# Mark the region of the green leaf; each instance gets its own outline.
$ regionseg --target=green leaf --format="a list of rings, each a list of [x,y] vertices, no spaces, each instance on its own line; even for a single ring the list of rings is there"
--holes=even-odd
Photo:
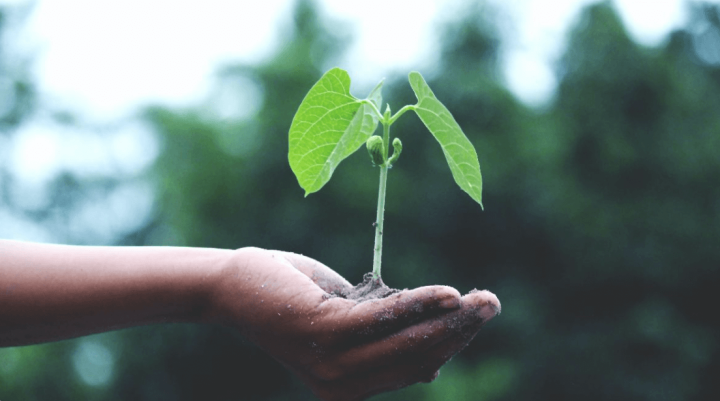
[[[481,194],[482,190],[482,179],[477,154],[472,144],[467,138],[449,111],[436,97],[420,73],[412,71],[409,75],[410,84],[419,102],[415,106],[415,111],[424,124],[440,144],[456,183],[476,201],[482,206]]]
[[[319,81],[312,87],[301,104],[292,122],[289,133],[289,163],[301,186],[305,191],[306,196],[321,189],[330,179],[338,164],[357,150],[375,132],[379,119],[371,106],[352,96],[349,91],[350,85],[350,78],[347,72],[339,68],[333,68],[323,75]],[[376,108],[380,108],[382,81],[368,95],[368,100],[375,104]]]

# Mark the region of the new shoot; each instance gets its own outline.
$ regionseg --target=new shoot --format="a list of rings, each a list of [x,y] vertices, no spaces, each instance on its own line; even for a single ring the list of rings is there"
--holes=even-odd
[[[399,138],[394,138],[391,142],[390,127],[397,119],[408,111],[414,111],[440,145],[457,185],[481,206],[482,179],[477,155],[475,149],[449,111],[435,96],[420,73],[411,71],[409,81],[418,101],[413,105],[406,105],[393,115],[388,104],[381,114],[382,98],[381,91],[383,82],[379,83],[364,100],[350,95],[350,78],[347,72],[339,68],[333,68],[324,74],[306,95],[294,117],[289,132],[289,163],[306,196],[319,190],[329,181],[338,164],[365,144],[372,163],[380,168],[380,177],[375,232],[373,268],[373,278],[377,280],[381,277],[382,243],[384,226],[384,211],[388,170],[398,159],[402,151],[402,144]],[[374,135],[379,123],[383,126],[382,135]],[[390,143],[393,147],[393,154],[389,153]]]

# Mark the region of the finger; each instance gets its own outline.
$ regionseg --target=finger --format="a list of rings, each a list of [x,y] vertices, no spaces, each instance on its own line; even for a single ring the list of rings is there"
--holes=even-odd
[[[328,400],[361,400],[373,395],[387,391],[394,390],[419,382],[431,382],[438,376],[440,367],[466,346],[473,339],[484,323],[496,316],[500,310],[500,303],[495,295],[487,291],[475,291],[462,298],[463,304],[462,309],[439,316],[432,321],[421,322],[415,335],[429,329],[428,334],[436,333],[436,342],[428,341],[418,345],[428,347],[420,352],[406,353],[395,361],[391,358],[385,360],[389,364],[361,372],[334,379],[330,376],[320,377],[303,372],[299,374],[320,398]],[[404,338],[400,333],[392,338]]]
[[[469,344],[485,324],[500,313],[500,305],[496,296],[488,291],[475,291],[463,297],[464,304],[462,310],[456,313],[461,316],[459,320],[463,321],[465,324],[455,326],[452,330],[453,334],[448,336],[441,341],[430,347],[420,355],[417,364],[430,370],[437,369],[436,374],[430,381],[437,377],[440,368]],[[442,316],[442,319],[455,321],[454,318]]]
[[[436,319],[444,322],[448,335],[422,352],[406,354],[394,363],[372,369],[360,374],[356,374],[333,380],[321,380],[313,377],[308,382],[318,396],[326,396],[322,399],[353,400],[361,400],[376,394],[399,389],[419,382],[428,383],[436,379],[442,366],[469,344],[486,322],[496,316],[499,310],[499,303],[493,293],[471,293],[463,297],[464,303],[462,310],[446,314]]]
[[[430,323],[424,321],[421,329],[414,326],[405,329],[398,333],[374,342],[355,347],[349,350],[325,357],[322,364],[314,366],[310,370],[314,376],[327,380],[335,380],[395,364],[408,355],[419,354],[446,338],[454,334],[443,322],[436,320]]]
[[[435,345],[419,356],[414,355],[394,364],[375,369],[368,374],[351,376],[332,383],[331,387],[335,392],[342,391],[348,391],[356,395],[358,400],[389,391],[394,391],[418,383],[429,383],[435,380],[439,375],[441,367],[469,344],[484,322],[478,321],[469,327],[461,332],[456,333],[445,340]]]
[[[333,323],[339,333],[344,333],[350,342],[354,345],[384,336],[388,333],[396,332],[410,325],[419,320],[431,317],[442,311],[459,308],[461,304],[460,294],[454,288],[445,286],[428,286],[400,292],[381,299],[357,303],[346,311],[342,317],[338,317]]]
[[[352,288],[352,285],[344,278],[332,269],[321,263],[313,259],[306,256],[288,252],[278,251],[272,251],[282,256],[289,261],[291,265],[310,278],[314,283],[325,291],[330,294],[339,294],[348,289]]]
[[[493,318],[501,313],[501,303],[495,294],[487,290],[476,290],[476,289],[462,297],[463,304],[472,304],[477,308],[481,308],[486,305],[489,305],[492,309],[484,310],[489,314],[482,317],[486,320]],[[495,311],[490,316],[491,311]]]
[[[339,353],[325,360],[323,364],[315,367],[314,373],[328,381],[379,367],[393,364],[409,355],[411,357],[423,354],[427,350],[437,344],[445,341],[450,337],[467,338],[466,343],[476,334],[481,325],[496,315],[499,302],[493,294],[486,291],[473,293],[465,296],[462,308],[423,321],[415,325],[407,327],[392,335],[383,339],[358,346],[344,352]]]
[[[459,318],[465,324],[457,325],[450,329],[450,334],[423,352],[419,357],[422,362],[421,364],[438,369],[468,345],[474,338],[483,326],[491,319],[497,315],[494,303],[488,302],[477,309],[476,305],[465,304],[462,310],[458,312]],[[451,320],[443,316],[442,319]]]

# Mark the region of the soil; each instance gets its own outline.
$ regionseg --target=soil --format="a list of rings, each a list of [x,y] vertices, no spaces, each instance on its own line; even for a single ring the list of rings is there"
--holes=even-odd
[[[369,272],[364,275],[361,283],[349,289],[345,288],[335,291],[331,294],[339,297],[360,302],[376,299],[381,299],[400,292],[400,289],[391,288],[384,284],[381,278],[375,279],[374,280],[372,272]]]

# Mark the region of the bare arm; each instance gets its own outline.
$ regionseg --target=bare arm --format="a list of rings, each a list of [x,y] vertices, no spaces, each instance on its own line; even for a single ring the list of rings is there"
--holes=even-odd
[[[23,345],[74,337],[128,327],[165,322],[189,322],[198,320],[207,304],[207,295],[220,270],[232,259],[234,251],[215,249],[157,247],[88,247],[41,244],[0,240],[0,346]]]
[[[323,400],[361,400],[378,393],[433,380],[441,366],[470,342],[484,323],[500,312],[499,300],[487,290],[462,296],[452,287],[432,286],[406,290],[383,299],[361,302],[329,296],[339,289],[351,287],[347,281],[331,269],[312,259],[291,253],[253,248],[234,250],[150,247],[83,247],[26,243],[0,240],[0,346],[22,345],[67,338],[133,326],[166,322],[220,323],[237,329],[293,372]]]

